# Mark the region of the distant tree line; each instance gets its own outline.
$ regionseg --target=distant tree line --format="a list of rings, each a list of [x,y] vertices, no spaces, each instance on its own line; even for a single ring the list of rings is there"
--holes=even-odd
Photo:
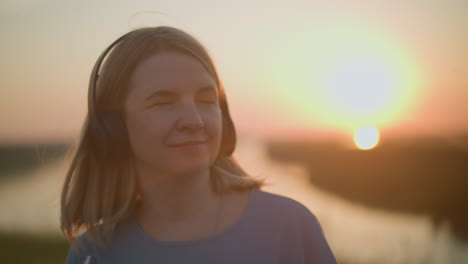
[[[0,179],[17,175],[30,171],[59,158],[63,158],[69,148],[69,144],[63,144],[58,143],[54,144],[42,144],[20,145],[0,145]]]

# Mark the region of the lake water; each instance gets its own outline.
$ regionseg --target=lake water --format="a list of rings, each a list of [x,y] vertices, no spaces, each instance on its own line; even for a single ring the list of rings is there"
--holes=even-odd
[[[298,166],[280,164],[273,162],[266,157],[266,145],[258,140],[242,138],[239,142],[235,155],[245,169],[255,176],[265,177],[270,185],[264,188],[264,190],[290,197],[304,204],[317,216],[333,251],[339,258],[351,263],[386,263],[390,264],[411,263],[431,264],[468,263],[468,244],[456,240],[450,233],[449,224],[443,224],[439,229],[435,229],[427,215],[397,214],[368,208],[352,203],[329,194],[309,184],[306,171]],[[60,189],[67,167],[63,162],[54,162],[34,171],[27,175],[13,177],[0,183],[0,229],[6,231],[18,231],[32,233],[49,233],[60,235],[59,227],[59,205]]]

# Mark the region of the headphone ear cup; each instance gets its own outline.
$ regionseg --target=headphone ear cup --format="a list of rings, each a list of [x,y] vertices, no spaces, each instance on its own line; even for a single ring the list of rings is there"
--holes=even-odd
[[[108,157],[112,157],[113,160],[121,160],[129,156],[130,147],[129,145],[127,129],[119,112],[109,112],[101,115],[101,120],[104,126],[108,141],[107,142],[106,151]]]

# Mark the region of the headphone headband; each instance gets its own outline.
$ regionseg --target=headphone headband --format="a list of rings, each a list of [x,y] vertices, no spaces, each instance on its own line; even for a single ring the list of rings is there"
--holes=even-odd
[[[88,103],[92,109],[89,109],[91,113],[94,113],[94,116],[99,126],[105,142],[105,146],[104,149],[101,149],[103,155],[112,155],[112,152],[110,150],[110,138],[109,140],[110,135],[96,110],[96,89],[97,83],[99,76],[99,72],[103,61],[111,50],[126,37],[132,32],[128,32],[117,39],[108,46],[100,56],[96,62],[93,68],[92,73],[90,80],[90,89],[89,94]],[[118,125],[113,123],[120,122],[116,116],[111,116],[109,121],[110,123],[111,129],[116,130]],[[100,145],[103,143],[99,142],[102,138],[97,138],[97,144]],[[120,132],[115,131],[116,134]]]
[[[99,72],[103,61],[112,48],[113,48],[123,39],[128,35],[132,32],[130,32],[123,35],[117,39],[110,45],[108,46],[100,56],[97,61],[93,68],[92,74],[93,78],[91,78],[90,82],[92,93],[92,99],[93,97],[92,104],[95,111],[96,108],[96,91],[97,81],[99,77]]]

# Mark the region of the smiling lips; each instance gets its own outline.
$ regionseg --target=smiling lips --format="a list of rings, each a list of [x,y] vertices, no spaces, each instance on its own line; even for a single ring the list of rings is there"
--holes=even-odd
[[[206,143],[206,141],[189,141],[181,143],[177,144],[173,144],[169,146],[173,147],[182,147],[198,145]]]

